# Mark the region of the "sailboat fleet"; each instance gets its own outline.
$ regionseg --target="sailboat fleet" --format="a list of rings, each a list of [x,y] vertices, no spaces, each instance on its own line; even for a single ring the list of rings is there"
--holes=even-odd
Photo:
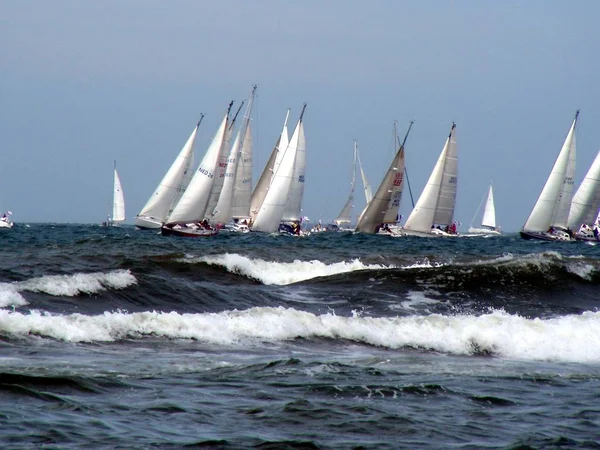
[[[306,142],[304,128],[305,103],[302,108],[290,138],[288,132],[289,108],[286,112],[282,128],[254,189],[252,181],[253,157],[252,122],[251,118],[257,87],[253,87],[247,102],[242,102],[234,115],[230,103],[198,166],[194,169],[194,149],[203,114],[175,159],[134,221],[137,228],[160,230],[161,234],[191,237],[213,236],[223,229],[240,232],[286,233],[300,235],[303,218],[302,206],[306,168]],[[393,236],[454,237],[459,234],[454,216],[458,182],[458,150],[455,123],[451,128],[437,161],[422,192],[403,226],[399,224],[401,199],[406,182],[405,147],[414,122],[410,123],[402,143],[394,131],[399,146],[374,196],[362,166],[357,142],[354,141],[350,192],[340,212],[327,229],[337,231],[347,230],[368,234],[388,234]],[[522,238],[556,241],[588,240],[599,241],[600,201],[600,151],[578,188],[574,190],[576,151],[576,128],[579,112],[577,112],[545,185],[520,233]],[[491,182],[468,228],[468,235],[500,235],[502,229],[497,225],[493,188]],[[113,225],[125,220],[125,206],[121,184],[115,162],[114,171],[113,210],[104,224]],[[360,172],[366,205],[358,215],[355,228],[351,228],[358,172]],[[240,127],[234,126],[245,103],[245,107]],[[313,231],[324,231],[320,223]]]

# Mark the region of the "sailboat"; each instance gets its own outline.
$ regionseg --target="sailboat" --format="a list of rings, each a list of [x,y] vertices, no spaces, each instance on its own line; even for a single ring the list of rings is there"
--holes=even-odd
[[[173,207],[181,197],[185,191],[191,179],[193,172],[193,151],[195,141],[199,127],[204,117],[203,113],[182,149],[140,212],[135,218],[134,222],[137,227],[141,229],[159,229],[168,219]]]
[[[223,186],[209,222],[213,224],[225,225],[234,218],[234,225],[230,228],[236,231],[249,231],[247,225],[242,226],[241,221],[246,221],[246,225],[250,217],[250,197],[252,185],[252,137],[250,127],[250,117],[257,86],[255,85],[252,90],[246,109],[242,126],[238,131],[237,135],[227,159],[227,164],[224,176]]]
[[[356,180],[356,172],[357,162],[360,171],[367,205],[372,199],[371,187],[368,181],[361,165],[357,142],[354,140],[354,152],[352,176],[351,187],[350,193],[347,201],[338,216],[333,220],[333,224],[326,227],[335,230],[341,230],[340,226],[344,224],[348,224],[352,222],[351,214],[354,207],[354,196]]]
[[[277,231],[284,215],[289,206],[288,199],[294,176],[297,173],[295,163],[298,153],[304,153],[305,149],[305,141],[303,123],[303,117],[306,107],[305,103],[291,139],[283,152],[280,151],[282,157],[276,158],[275,165],[275,172],[272,179],[261,206],[251,226],[251,230],[272,233]],[[294,234],[300,231],[298,221],[294,221],[292,226]],[[294,205],[298,206],[295,200]],[[276,163],[279,158],[279,164]],[[303,159],[299,162],[303,163]]]
[[[161,234],[191,237],[211,236],[218,233],[218,228],[211,227],[205,219],[205,215],[216,175],[219,169],[219,158],[223,151],[223,147],[226,143],[227,133],[229,122],[229,115],[233,102],[231,102],[202,160],[189,183],[187,188],[169,216],[168,222],[161,229]]]
[[[475,234],[489,235],[493,234],[497,235],[501,234],[500,227],[496,226],[496,220],[494,200],[492,184],[490,183],[487,195],[487,199],[485,196],[485,205],[481,224],[481,228],[474,227],[472,226],[473,222],[477,216],[480,208],[481,208],[481,202],[468,229],[468,233]]]
[[[336,227],[338,227],[343,224],[347,224],[351,223],[351,214],[354,207],[354,196],[356,176],[357,152],[357,143],[358,142],[354,141],[354,146],[353,167],[352,172],[351,187],[349,196],[344,206],[338,215],[333,221]]]
[[[577,230],[574,236],[576,240],[593,241],[598,241],[599,234],[598,225],[598,218],[600,206],[600,152],[599,152],[580,185],[573,198],[570,209],[567,225],[570,230]]]
[[[113,195],[112,216],[110,213],[108,216],[107,221],[102,224],[105,226],[113,226],[116,224],[125,220],[125,207],[124,196],[120,179],[117,170],[115,160],[114,165],[114,172]]]
[[[305,182],[306,154],[306,148],[303,123],[300,122],[298,141],[295,154],[292,177],[290,184],[287,203],[281,219],[280,231],[297,235],[300,230],[300,224],[303,218],[302,213],[302,204]],[[301,115],[302,117],[307,104],[304,105]]]
[[[572,200],[576,157],[576,139],[575,132],[579,111],[577,111],[569,131],[549,176],[520,234],[522,238],[527,239],[555,240],[568,241],[572,239],[567,221]]]
[[[259,179],[251,195],[250,202],[250,221],[253,222],[261,207],[264,201],[274,176],[280,163],[282,156],[287,148],[289,142],[288,135],[287,126],[290,110],[288,109],[286,113],[285,121],[281,132]]]
[[[456,225],[453,220],[457,191],[458,169],[458,160],[456,136],[456,125],[453,123],[448,137],[436,164],[421,195],[403,227],[403,234],[424,237],[441,236],[457,236]]]
[[[404,183],[405,155],[405,144],[413,124],[412,120],[403,141],[399,147],[384,177],[373,198],[367,205],[359,217],[355,231],[372,234],[379,232],[381,228],[393,234],[397,233],[388,226],[397,224],[397,219]]]

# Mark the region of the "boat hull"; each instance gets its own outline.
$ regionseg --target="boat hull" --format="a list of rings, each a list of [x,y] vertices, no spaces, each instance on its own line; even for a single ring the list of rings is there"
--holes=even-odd
[[[208,237],[215,236],[219,231],[218,229],[214,229],[183,227],[171,227],[163,226],[161,229],[161,235],[166,236],[174,236],[195,238],[200,237]]]
[[[560,234],[556,234],[544,232],[540,232],[521,230],[520,233],[521,238],[528,240],[560,241],[566,242],[574,240],[565,232],[561,232]]]
[[[470,234],[492,235],[500,235],[501,233],[500,231],[495,229],[477,228],[469,227],[468,232]]]
[[[453,238],[458,236],[458,234],[451,234],[439,229],[435,228],[428,232],[424,232],[403,228],[401,231],[402,235],[410,236],[423,237],[435,238],[444,237],[451,237]]]
[[[0,228],[5,228],[9,229],[13,227],[14,223],[12,222],[0,221]]]

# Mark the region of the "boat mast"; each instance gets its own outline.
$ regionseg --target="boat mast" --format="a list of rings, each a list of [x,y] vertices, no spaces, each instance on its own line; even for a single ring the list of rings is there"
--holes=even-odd
[[[415,121],[411,121],[409,127],[402,143],[400,143],[399,137],[397,133],[396,134],[396,138],[399,145],[399,149],[404,147],[410,131],[414,122]],[[411,200],[412,206],[414,209],[414,200],[408,176],[406,165],[405,164],[404,170]]]

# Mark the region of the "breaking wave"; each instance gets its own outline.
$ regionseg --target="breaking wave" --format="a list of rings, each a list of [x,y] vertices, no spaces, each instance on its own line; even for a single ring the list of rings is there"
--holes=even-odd
[[[20,293],[26,291],[47,294],[53,296],[58,296],[73,297],[82,294],[93,294],[108,289],[123,289],[137,283],[135,276],[128,270],[118,270],[105,273],[101,272],[93,273],[79,273],[72,275],[48,275],[18,282],[8,283],[0,283],[0,307],[4,307],[13,305],[18,306],[27,304],[26,300]]]
[[[190,314],[150,312],[135,313],[111,312],[93,316],[79,314],[65,315],[52,315],[35,311],[28,314],[0,310],[0,334],[12,336],[32,335],[72,342],[105,342],[149,336],[173,339],[193,339],[214,344],[239,346],[252,341],[280,341],[298,338],[345,340],[392,349],[411,348],[460,355],[492,355],[512,359],[600,363],[600,312],[588,312],[578,315],[569,315],[548,319],[531,319],[499,310],[481,315],[466,315],[446,316],[437,314],[382,318],[364,317],[356,313],[346,318],[330,313],[319,315],[290,308],[256,307],[241,311],[237,310],[206,314]]]

